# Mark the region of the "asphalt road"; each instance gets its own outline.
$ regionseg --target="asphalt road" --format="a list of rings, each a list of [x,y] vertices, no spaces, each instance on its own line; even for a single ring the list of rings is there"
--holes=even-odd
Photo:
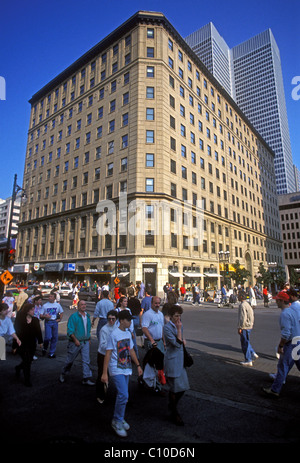
[[[61,301],[65,309],[64,318],[59,327],[59,340],[55,359],[48,359],[37,352],[38,358],[32,365],[32,388],[25,387],[21,379],[15,379],[14,368],[19,362],[19,358],[7,350],[7,360],[0,363],[1,425],[0,442],[10,445],[15,443],[50,444],[97,444],[104,457],[112,457],[116,451],[139,449],[139,454],[135,461],[145,461],[146,457],[171,457],[171,449],[181,449],[181,455],[174,453],[173,458],[192,457],[192,452],[201,452],[201,443],[298,443],[300,434],[300,402],[299,397],[300,375],[295,366],[290,374],[281,396],[278,400],[266,398],[261,390],[261,386],[272,385],[268,374],[276,371],[275,347],[279,336],[279,311],[273,302],[270,308],[258,307],[255,311],[255,325],[252,335],[252,343],[259,357],[251,368],[241,366],[242,356],[237,328],[237,308],[220,308],[211,304],[199,307],[183,303],[184,313],[182,318],[187,345],[194,358],[194,364],[188,371],[190,387],[181,400],[179,406],[185,425],[177,428],[168,418],[167,396],[158,396],[153,391],[144,389],[138,385],[135,367],[130,382],[130,397],[127,407],[126,417],[131,426],[128,437],[122,439],[115,435],[110,425],[114,402],[114,389],[110,386],[106,402],[100,406],[95,399],[95,387],[82,386],[81,381],[81,366],[79,358],[74,364],[69,380],[63,384],[59,383],[59,374],[66,356],[66,330],[67,320],[72,311],[68,310],[69,301]],[[92,333],[91,362],[95,380],[97,375],[97,341],[94,328]],[[133,454],[115,454],[114,457],[125,457],[132,460]],[[88,312],[93,313],[94,304],[88,302]],[[145,354],[140,347],[140,357]],[[154,447],[153,454],[148,454]]]

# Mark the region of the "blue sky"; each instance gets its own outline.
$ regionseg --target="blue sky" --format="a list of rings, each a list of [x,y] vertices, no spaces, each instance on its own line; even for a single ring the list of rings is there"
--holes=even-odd
[[[14,174],[18,175],[18,184],[22,186],[23,174],[30,110],[28,99],[48,82],[135,13],[139,10],[161,11],[183,37],[212,21],[230,47],[242,42],[270,27],[280,49],[293,158],[296,165],[300,168],[300,100],[292,99],[292,79],[300,74],[299,46],[300,0],[253,0],[249,2],[234,0],[207,2],[196,0],[166,0],[162,1],[150,0],[141,1],[131,0],[87,0],[83,1],[75,0],[13,0],[9,2],[4,0],[1,4],[0,53],[0,74],[6,81],[6,100],[0,100],[0,152],[2,171],[0,186],[0,198],[11,196]],[[300,97],[300,89],[296,92]]]

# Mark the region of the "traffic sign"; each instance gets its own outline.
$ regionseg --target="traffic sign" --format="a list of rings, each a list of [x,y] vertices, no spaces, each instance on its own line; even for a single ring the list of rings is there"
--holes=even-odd
[[[116,285],[119,284],[120,280],[117,276],[114,280],[114,282]]]
[[[5,272],[1,274],[0,279],[2,282],[2,283],[6,285],[10,283],[13,279],[13,277],[9,271],[3,271]]]

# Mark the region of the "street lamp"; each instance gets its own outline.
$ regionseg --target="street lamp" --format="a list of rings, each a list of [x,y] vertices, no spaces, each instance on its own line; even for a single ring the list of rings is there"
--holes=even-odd
[[[14,204],[17,197],[17,194],[21,191],[23,191],[22,197],[26,197],[25,190],[19,186],[17,184],[17,174],[15,174],[12,195],[10,213],[9,222],[8,233],[6,249],[6,254],[4,264],[5,268],[8,268],[9,260],[9,256],[11,249],[10,250],[11,244],[11,235],[13,216]]]
[[[225,285],[225,274],[228,275],[229,273],[229,267],[230,251],[226,250],[226,251],[221,250],[218,254],[219,259],[219,263],[224,263],[223,273],[224,283]]]

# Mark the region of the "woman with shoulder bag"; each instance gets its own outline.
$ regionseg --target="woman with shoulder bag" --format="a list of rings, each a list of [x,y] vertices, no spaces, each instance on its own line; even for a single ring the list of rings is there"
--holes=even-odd
[[[177,410],[177,405],[185,391],[189,389],[189,383],[186,370],[184,364],[184,347],[185,341],[183,338],[183,331],[181,319],[181,315],[183,311],[182,307],[178,305],[172,305],[169,309],[170,321],[164,325],[163,331],[166,348],[164,358],[164,372],[170,389],[169,392],[169,407],[171,411],[171,417],[176,425],[183,425],[184,423]]]

